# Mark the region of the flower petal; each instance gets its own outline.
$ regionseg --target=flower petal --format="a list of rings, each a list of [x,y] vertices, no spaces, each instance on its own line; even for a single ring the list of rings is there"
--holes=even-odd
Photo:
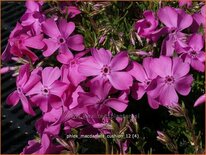
[[[64,37],[66,38],[71,35],[71,34],[75,29],[75,24],[72,22],[70,22],[66,23],[68,22],[64,19],[60,19],[58,24],[59,30]]]
[[[43,40],[46,45],[46,49],[43,53],[44,56],[47,57],[52,55],[60,46],[56,40],[52,39],[45,39]]]
[[[110,65],[112,70],[117,71],[122,70],[126,68],[129,62],[129,60],[127,52],[119,52],[118,54],[114,56],[114,57],[111,61]]]
[[[68,85],[60,81],[55,81],[55,83],[54,81],[50,87],[50,93],[57,96],[61,98],[63,94],[68,87]]]
[[[189,72],[190,68],[189,64],[188,63],[184,63],[182,59],[180,58],[173,58],[173,64],[172,69],[173,75],[175,78],[179,78],[184,76]]]
[[[48,96],[48,103],[53,107],[51,108],[59,109],[62,105],[63,107],[63,103],[61,99],[61,98],[55,95],[52,94]]]
[[[148,102],[151,108],[156,109],[160,108],[159,107],[159,102],[151,97],[150,95],[146,96],[148,97]]]
[[[67,38],[67,43],[68,47],[72,49],[72,50],[79,51],[80,51],[84,50],[85,46],[84,45],[84,40],[82,35],[76,34],[78,35],[74,35]]]
[[[50,37],[55,38],[61,35],[60,31],[59,30],[55,21],[53,21],[55,20],[51,18],[49,19],[48,19],[44,22],[42,24],[42,29],[44,33]]]
[[[161,8],[159,9],[157,14],[161,22],[165,24],[168,28],[177,28],[178,20],[178,15],[174,8],[167,6],[163,8]]]
[[[21,93],[20,97],[24,111],[29,114],[33,116],[35,115],[35,113],[32,108],[30,103],[29,103],[27,98],[22,94]]]
[[[42,49],[44,46],[45,45],[43,41],[42,42],[43,36],[44,35],[36,35],[38,36],[31,37],[25,40],[24,44],[26,45],[24,46],[30,47],[36,49]]]
[[[189,41],[189,46],[193,48],[193,50],[197,52],[202,50],[203,46],[204,46],[204,42],[203,37],[201,34],[193,34],[189,39],[188,43]]]
[[[125,111],[126,107],[127,109],[128,103],[126,102],[124,102],[118,99],[112,98],[113,99],[109,99],[105,101],[105,104],[111,108],[119,112],[121,112]]]
[[[92,76],[99,75],[101,72],[101,66],[97,63],[95,61],[93,58],[94,57],[88,57],[81,60],[82,61],[79,66],[78,70],[82,75],[87,76]]]
[[[118,90],[125,90],[129,89],[132,85],[133,81],[133,79],[131,75],[125,72],[111,72],[109,76],[108,77],[109,80],[113,87]]]
[[[9,96],[8,96],[6,101],[8,105],[12,105],[13,106],[17,105],[17,104],[19,101],[19,95],[17,91],[12,92]]]
[[[106,50],[102,48],[98,49],[100,50],[95,49],[91,49],[93,50],[91,51],[93,56],[97,63],[99,63],[101,65],[109,65],[110,62],[112,57],[112,53],[108,50]]]
[[[160,56],[160,58],[157,58],[153,59],[152,63],[151,64],[152,67],[154,72],[158,75],[162,77],[164,77],[168,75],[172,75],[172,62],[171,58],[164,56]]]
[[[191,89],[192,84],[193,80],[193,77],[190,75],[183,77],[177,80],[179,81],[175,82],[175,88],[179,94],[184,95],[184,96],[188,95]]]
[[[162,89],[160,93],[159,100],[161,104],[167,107],[169,106],[172,107],[176,105],[177,105],[178,101],[178,96],[176,92],[174,87],[171,85],[165,85]]]
[[[42,74],[42,81],[43,85],[48,87],[51,86],[52,83],[60,78],[61,74],[61,72],[59,68],[58,67],[52,68],[54,67],[47,67],[43,69]]]
[[[131,65],[131,69],[127,72],[134,77],[135,77],[136,80],[142,82],[144,82],[147,77],[146,78],[145,70],[144,70],[142,65],[138,63],[133,61]]]

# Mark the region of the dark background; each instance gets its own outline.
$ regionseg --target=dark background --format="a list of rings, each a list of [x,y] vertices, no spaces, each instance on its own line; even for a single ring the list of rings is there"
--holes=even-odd
[[[1,117],[2,122],[1,131],[1,153],[6,154],[10,154],[10,153],[14,154],[21,153],[21,152],[26,145],[28,141],[28,140],[33,139],[34,135],[35,135],[34,124],[37,117],[39,117],[40,113],[38,113],[33,117],[27,115],[23,110],[21,104],[19,104],[16,106],[11,108],[10,106],[6,105],[6,98],[15,88],[16,87],[14,78],[11,77],[12,73],[6,73],[8,74],[1,75],[1,102],[2,100],[1,109],[2,114]],[[18,21],[25,11],[24,2],[0,2],[1,4],[1,28],[2,26],[1,33],[1,52],[3,52],[6,46],[9,35],[15,26],[17,21]],[[8,62],[10,63],[6,63],[7,66],[12,64],[12,62]]]

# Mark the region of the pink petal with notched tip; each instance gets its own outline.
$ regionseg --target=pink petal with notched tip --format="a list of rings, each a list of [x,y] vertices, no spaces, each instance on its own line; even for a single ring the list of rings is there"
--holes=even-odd
[[[50,86],[50,93],[57,96],[61,98],[63,94],[68,87],[68,85],[60,81],[57,81],[53,82]]]
[[[174,8],[167,6],[163,8],[161,8],[159,9],[157,14],[161,22],[167,26],[169,28],[177,28],[178,22],[178,15]]]
[[[84,45],[84,40],[82,35],[77,34],[72,36],[71,36],[67,38],[67,44],[69,48],[76,51],[80,51],[84,50],[85,46]]]
[[[203,37],[201,34],[193,34],[189,39],[189,46],[192,47],[193,50],[197,52],[202,50],[203,46],[204,46],[204,42]]]
[[[60,32],[55,21],[53,21],[55,20],[51,18],[49,19],[48,19],[42,23],[42,29],[45,34],[52,38],[56,38],[62,34]]]
[[[131,70],[128,71],[128,73],[134,77],[135,77],[136,80],[142,82],[144,82],[146,78],[145,70],[144,69],[142,65],[136,62],[132,62]]]
[[[64,19],[60,19],[58,23],[59,30],[64,37],[66,38],[71,35],[71,34],[75,29],[75,24],[72,22],[68,22]]]
[[[124,102],[118,99],[111,98],[113,99],[109,99],[105,101],[105,104],[111,108],[119,112],[121,112],[125,111],[126,107],[127,109],[128,103],[126,102]]]
[[[44,42],[46,46],[46,49],[43,53],[44,56],[47,57],[52,55],[60,46],[60,45],[57,41],[57,40],[49,38],[50,39],[43,39]]]
[[[171,58],[164,56],[160,56],[160,58],[157,58],[153,59],[152,63],[151,61],[151,66],[153,66],[153,71],[158,75],[162,77],[164,77],[168,75],[172,75],[172,62]]]
[[[190,68],[189,64],[183,62],[182,59],[178,58],[173,58],[172,62],[173,60],[172,72],[174,77],[176,78],[180,78],[184,76],[189,72]]]
[[[26,98],[24,94],[20,94],[20,96],[19,96],[22,103],[23,109],[25,112],[33,116],[35,115],[35,113],[32,108],[30,103],[29,103],[27,98]]]
[[[19,95],[17,91],[12,92],[7,98],[6,101],[8,105],[12,105],[13,106],[17,105],[17,104],[19,101]]]
[[[63,107],[63,102],[61,98],[55,95],[51,94],[48,96],[48,100],[49,106],[50,104],[52,108],[59,109],[62,105]]]
[[[111,61],[110,65],[112,70],[115,71],[117,71],[122,70],[126,68],[129,62],[129,60],[127,52],[120,52],[116,55],[115,55]]]
[[[193,77],[190,75],[186,76],[178,79],[177,83],[176,81],[175,84],[175,88],[179,94],[184,95],[184,96],[188,95],[191,89],[192,84],[193,80]]]
[[[164,85],[160,93],[159,100],[162,105],[167,106],[175,106],[178,102],[178,96],[175,90],[174,86],[170,85]]]
[[[131,75],[125,72],[111,72],[109,76],[108,77],[109,80],[113,87],[117,89],[118,90],[125,90],[129,89],[132,85],[133,81],[133,79]]]
[[[112,53],[109,51],[102,48],[98,49],[100,50],[94,49],[91,50],[92,54],[92,55],[98,64],[102,66],[105,65],[109,65],[110,62],[112,57]]]
[[[101,72],[101,66],[97,63],[95,61],[93,57],[89,57],[85,58],[82,58],[82,63],[80,63],[78,70],[82,75],[87,76],[92,76],[99,75]]]
[[[51,86],[54,82],[55,81],[59,79],[61,75],[61,72],[59,68],[58,67],[52,68],[54,67],[47,67],[43,69],[42,72],[42,83],[43,85],[48,87]]]
[[[36,35],[38,36],[31,37],[25,40],[25,43],[24,41],[25,46],[36,49],[42,49],[44,46],[45,45],[43,41],[42,42],[43,36],[44,35]]]

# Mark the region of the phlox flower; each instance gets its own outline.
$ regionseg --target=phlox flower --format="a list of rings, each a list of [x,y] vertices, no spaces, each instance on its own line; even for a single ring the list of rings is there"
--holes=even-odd
[[[45,16],[40,11],[40,9],[43,4],[43,2],[38,2],[31,0],[27,0],[26,5],[27,10],[26,11],[22,17],[21,18],[21,25],[24,26],[31,26],[32,32],[32,33],[36,35],[36,34],[40,34],[42,31],[41,27],[41,23],[45,20]]]
[[[58,55],[57,58],[57,60],[63,64],[64,64],[61,69],[63,70],[64,74],[64,76],[68,76],[65,78],[68,78],[69,82],[71,82],[74,86],[78,86],[80,82],[84,81],[86,78],[86,77],[79,73],[78,69],[80,64],[80,63],[84,61],[85,60],[81,58],[84,56],[87,52],[88,54],[88,51],[84,51],[79,53],[74,56],[67,53],[63,53]]]
[[[137,21],[138,22],[136,22],[134,27],[137,32],[137,34],[141,37],[143,37],[153,41],[156,42],[160,36],[166,32],[164,28],[163,29],[159,29],[157,30],[158,25],[158,21],[155,16],[154,12],[148,10],[143,13],[143,14],[145,18]]]
[[[158,108],[159,106],[155,101],[150,94],[150,91],[157,87],[157,82],[156,77],[157,79],[157,74],[153,72],[152,65],[151,67],[151,63],[153,59],[148,57],[143,59],[143,65],[140,64],[136,62],[132,62],[132,64],[130,67],[129,73],[139,82],[135,83],[134,84],[132,88],[132,95],[135,99],[140,100],[143,96],[146,92],[147,93],[148,101],[149,105],[154,109]]]
[[[108,98],[109,92],[111,88],[111,86],[108,81],[104,81],[96,80],[98,81],[94,81],[91,85],[90,83],[90,92],[80,93],[79,92],[79,96],[78,100],[79,104],[85,107],[86,106],[93,106],[98,107],[103,106],[107,106],[119,112],[122,112],[127,108],[128,104],[127,95],[125,92],[121,93],[119,97],[117,98]]]
[[[161,51],[162,54],[168,56],[172,56],[175,48],[175,45],[178,44],[183,47],[187,45],[185,45],[186,35],[181,31],[187,28],[192,24],[193,20],[192,16],[186,13],[185,12],[185,11],[181,9],[177,9],[167,6],[163,8],[161,8],[159,9],[157,14],[159,18],[159,19],[167,28],[169,33],[164,40],[162,44]]]
[[[67,88],[68,87],[67,84],[64,83],[58,80],[60,78],[61,74],[61,72],[59,68],[57,67],[54,68],[50,67],[45,67],[41,72],[41,74],[42,80],[40,81],[35,85],[34,84],[33,88],[26,94],[32,96],[30,97],[31,101],[38,105],[43,112],[46,112],[51,110],[51,108],[55,108],[57,109],[61,107],[63,105],[62,96]]]
[[[59,50],[60,53],[64,53],[69,52],[67,53],[72,54],[70,50],[70,49],[76,51],[81,51],[84,49],[83,40],[83,36],[78,34],[76,35],[71,35],[75,29],[75,24],[72,22],[67,22],[66,20],[62,19],[61,18],[58,22],[58,24],[53,20],[55,19],[49,18],[51,19],[47,19],[46,21],[42,23],[42,28],[44,33],[50,37],[48,39],[44,39],[44,41],[46,45],[46,49],[43,53],[44,56],[47,57],[51,55],[57,50]]]
[[[32,108],[30,103],[27,98],[25,94],[35,85],[37,84],[40,79],[40,77],[36,74],[30,74],[30,68],[29,64],[27,64],[20,67],[19,74],[16,80],[16,82],[17,90],[16,90],[8,96],[7,101],[8,104],[11,105],[16,106],[19,101],[20,99],[22,104],[22,105],[25,112],[31,115],[34,115],[35,113]]]
[[[161,105],[168,106],[172,106],[170,107],[177,105],[178,101],[178,97],[177,92],[182,95],[185,96],[189,94],[193,80],[193,79],[192,75],[188,75],[190,68],[189,64],[183,62],[181,58],[171,58],[164,56],[159,57],[161,58],[156,58],[151,62],[151,66],[154,72],[158,75],[157,82],[157,87],[149,94],[154,98],[155,98],[159,101]]]
[[[188,46],[184,48],[182,48],[180,47],[177,51],[180,55],[183,60],[191,65],[191,67],[198,71],[203,72],[205,71],[205,64],[204,66],[205,58],[205,52],[203,51],[202,50],[204,46],[204,42],[203,37],[201,34],[192,34],[188,39]]]
[[[33,62],[37,60],[38,58],[30,49],[30,48],[37,49],[42,49],[44,46],[45,45],[43,41],[42,42],[43,36],[44,35],[40,34],[35,36],[30,35],[28,30],[20,25],[18,22],[16,26],[14,29],[11,33],[9,37],[8,43],[2,55],[2,59],[5,61],[10,59],[12,55],[19,57],[21,57],[21,58],[25,56],[31,59]]]
[[[87,76],[95,76],[94,81],[96,80],[100,80],[104,79],[109,80],[109,81],[114,88],[118,90],[125,90],[129,89],[132,84],[133,80],[130,74],[123,70],[128,66],[129,60],[128,56],[126,52],[120,52],[112,58],[112,53],[109,51],[102,48],[98,50],[93,48],[92,52],[92,56],[84,60],[79,66],[79,71],[82,75]]]

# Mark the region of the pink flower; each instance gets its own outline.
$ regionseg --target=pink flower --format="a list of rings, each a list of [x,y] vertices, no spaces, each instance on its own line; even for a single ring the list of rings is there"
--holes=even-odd
[[[45,51],[43,53],[44,56],[47,57],[51,55],[57,50],[59,50],[60,53],[64,53],[69,52],[70,56],[72,54],[70,50],[71,49],[77,51],[81,51],[84,49],[83,40],[83,36],[78,34],[76,35],[70,36],[73,32],[75,28],[75,24],[72,22],[67,22],[66,20],[62,19],[58,21],[58,26],[52,17],[51,19],[47,19],[44,23],[43,21],[42,28],[44,33],[49,36],[49,39],[44,39],[44,41],[46,45],[47,46]]]
[[[49,67],[44,68],[41,73],[42,81],[40,81],[26,94],[31,96],[31,101],[38,105],[43,112],[46,112],[51,110],[51,107],[54,108],[58,109],[59,108],[63,105],[62,96],[67,88],[68,87],[67,84],[64,83],[58,80],[60,78],[61,74],[60,68],[56,67],[55,68]]]
[[[129,60],[128,56],[126,52],[121,52],[112,58],[112,53],[109,51],[102,48],[98,50],[95,50],[97,49],[92,50],[92,57],[88,57],[85,61],[80,64],[79,68],[79,72],[83,74],[81,75],[88,76],[97,76],[92,80],[97,80],[108,79],[113,87],[119,90],[125,90],[129,89],[132,84],[133,80],[130,74],[129,74],[125,71],[123,71],[127,66],[129,62]]]
[[[150,91],[156,88],[157,84],[156,77],[157,79],[157,74],[153,72],[153,70],[151,66],[151,62],[153,61],[153,58],[144,58],[143,61],[143,67],[141,64],[134,62],[132,63],[131,68],[129,71],[129,72],[138,82],[133,85],[132,90],[132,95],[135,99],[140,100],[146,92],[148,97],[148,102],[150,106],[154,109],[157,109],[159,106],[154,100],[150,94]]]
[[[30,58],[33,62],[37,60],[39,58],[28,48],[38,49],[42,49],[44,46],[44,42],[42,41],[43,37],[43,35],[39,35],[33,36],[29,35],[29,31],[25,28],[23,28],[18,22],[16,26],[14,29],[11,33],[9,37],[9,42],[7,46],[2,55],[2,59],[4,60],[8,60],[11,58],[11,54],[12,55],[23,58],[25,56]]]
[[[157,83],[157,87],[149,93],[153,98],[157,99],[160,103],[161,104],[165,106],[175,106],[178,102],[178,96],[176,92],[176,91],[180,94],[184,96],[188,95],[191,89],[193,78],[191,75],[188,75],[190,68],[189,64],[183,62],[181,58],[175,58],[171,59],[171,58],[164,56],[159,57],[161,58],[155,58],[151,64],[151,66],[153,70],[158,76]]]
[[[184,48],[181,48],[181,46],[177,52],[182,55],[180,55],[183,60],[191,65],[191,67],[198,71],[203,72],[205,71],[205,63],[204,65],[205,59],[205,52],[203,51],[202,50],[204,46],[204,42],[203,37],[201,34],[194,34],[188,38],[188,46]]]
[[[146,11],[145,11],[143,15],[144,15],[145,18],[137,21],[135,24],[135,29],[137,30],[137,34],[141,37],[143,37],[153,41],[156,42],[160,36],[166,32],[165,29],[161,29],[157,30],[158,22],[158,21],[155,16],[154,12],[148,10]]]
[[[8,104],[11,105],[16,106],[19,101],[20,100],[21,100],[23,108],[25,112],[31,115],[34,115],[35,113],[32,108],[30,103],[25,95],[33,86],[37,84],[40,79],[40,77],[36,74],[31,74],[30,76],[30,68],[29,64],[28,64],[21,66],[21,67],[19,71],[19,76],[17,78],[16,82],[17,90],[16,90],[8,96],[7,101]]]
[[[41,24],[44,20],[45,18],[44,13],[43,15],[40,11],[40,9],[43,4],[42,2],[38,2],[31,0],[27,0],[26,5],[27,10],[26,10],[25,14],[21,17],[21,25],[24,26],[31,26],[31,27],[33,34],[40,34],[42,32],[41,28]]]
[[[192,5],[192,0],[178,0],[179,4],[180,8],[181,7],[185,5],[187,6],[187,8],[191,7]]]
[[[194,107],[198,106],[204,103],[205,103],[205,98],[206,100],[205,95],[205,94],[201,95],[195,102]]]
[[[111,86],[108,81],[102,81],[96,80],[98,81],[94,81],[90,86],[90,92],[80,93],[79,92],[79,96],[78,100],[79,104],[85,107],[88,106],[94,106],[98,108],[99,107],[103,106],[107,106],[119,112],[123,112],[127,107],[128,105],[127,94],[124,92],[122,92],[118,98],[112,98],[112,97],[108,99],[106,98],[108,97]]]
[[[192,16],[186,13],[185,12],[184,10],[172,8],[173,7],[166,6],[166,7],[159,9],[157,14],[161,22],[168,28],[169,34],[164,40],[162,44],[161,53],[164,55],[168,56],[172,56],[175,48],[175,45],[178,44],[181,46],[185,46],[185,41],[184,43],[185,38],[185,34],[181,32],[183,30],[187,28],[191,25],[193,21]]]
[[[88,51],[84,51],[84,52],[79,53],[74,56],[69,54],[70,53],[63,53],[58,55],[57,58],[58,61],[64,64],[61,69],[62,69],[62,70],[65,74],[63,75],[68,76],[65,78],[69,78],[68,79],[74,86],[78,86],[80,82],[84,81],[86,78],[86,77],[79,73],[78,69],[80,64],[80,63],[84,61],[84,58],[82,59],[83,56],[88,53]]]

